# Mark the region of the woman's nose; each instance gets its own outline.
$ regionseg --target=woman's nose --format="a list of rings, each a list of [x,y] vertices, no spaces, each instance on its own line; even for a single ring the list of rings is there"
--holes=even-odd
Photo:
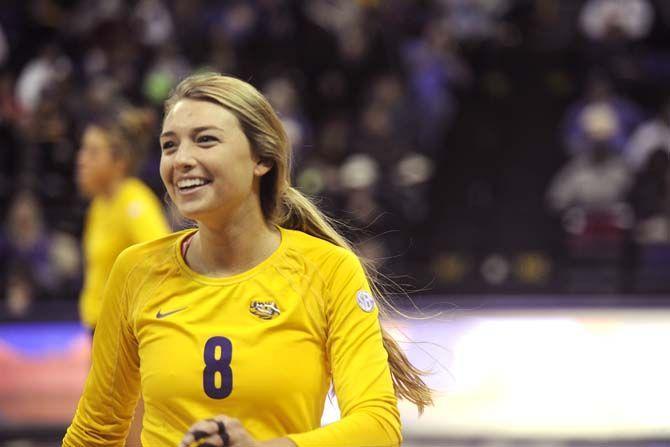
[[[177,167],[190,167],[194,165],[196,161],[195,162],[193,147],[190,143],[182,143],[178,148],[175,155],[175,163]]]

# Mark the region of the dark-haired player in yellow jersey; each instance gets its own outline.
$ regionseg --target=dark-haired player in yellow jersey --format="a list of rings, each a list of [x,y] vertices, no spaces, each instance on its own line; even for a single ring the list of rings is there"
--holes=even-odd
[[[81,321],[93,331],[96,327],[100,316],[104,287],[116,257],[128,246],[166,236],[170,231],[161,204],[150,188],[133,176],[143,159],[147,148],[147,136],[151,135],[152,121],[150,112],[132,108],[124,108],[113,114],[90,123],[84,131],[77,161],[77,182],[81,193],[92,200],[87,213],[84,229],[83,244],[85,265],[84,284],[79,303]],[[129,437],[129,445],[138,444],[141,425],[142,408],[140,403]]]
[[[412,401],[421,409],[431,402],[430,391],[396,344],[381,328],[378,305],[361,263],[341,236],[328,224],[319,210],[289,184],[289,143],[279,120],[263,96],[246,82],[220,75],[208,74],[186,78],[167,101],[161,141],[161,176],[172,201],[183,215],[196,221],[199,227],[127,249],[118,257],[108,282],[93,348],[93,366],[76,414],[62,444],[66,447],[122,446],[136,400],[141,393],[146,405],[142,438],[144,447],[204,445],[238,447],[368,447],[397,446],[402,442],[397,397]],[[343,415],[339,421],[320,428],[325,397],[332,382]]]

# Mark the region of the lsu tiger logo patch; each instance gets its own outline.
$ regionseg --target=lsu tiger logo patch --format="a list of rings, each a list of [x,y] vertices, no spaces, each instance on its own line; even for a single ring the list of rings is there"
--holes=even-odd
[[[280,314],[280,310],[277,305],[274,301],[259,301],[255,300],[250,303],[250,312],[254,315],[260,318],[265,320],[269,320],[274,318]]]

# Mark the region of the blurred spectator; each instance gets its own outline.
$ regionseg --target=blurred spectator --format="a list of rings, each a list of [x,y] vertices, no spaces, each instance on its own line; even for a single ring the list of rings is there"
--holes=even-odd
[[[574,20],[575,13],[575,8],[579,7],[578,2],[567,2],[559,0],[541,0],[530,2],[531,12],[528,32],[525,43],[533,47],[546,51],[559,51],[568,48],[575,38],[575,30],[577,26]],[[523,3],[516,5],[520,8]]]
[[[306,193],[314,196],[328,198],[319,204],[333,215],[341,208],[336,202],[341,198],[342,188],[340,180],[340,166],[351,150],[351,140],[352,126],[346,116],[337,116],[328,117],[321,127],[317,136],[314,150],[306,154],[296,177],[297,185]]]
[[[207,37],[210,30],[207,22],[210,16],[210,8],[204,0],[175,0],[170,3],[170,11],[174,28],[172,37],[180,46],[191,62],[197,65],[202,64],[208,49]],[[227,69],[222,72],[232,72]]]
[[[0,181],[0,209],[4,211],[8,208],[9,203],[14,192],[17,188],[19,178],[22,173],[19,164],[20,154],[10,148],[17,148],[18,144],[21,122],[21,113],[13,93],[13,79],[10,73],[6,72],[0,72],[0,146]],[[2,270],[3,265],[0,265],[0,270]]]
[[[350,191],[365,190],[371,191],[376,185],[379,179],[380,172],[378,163],[368,155],[364,154],[353,154],[345,160],[340,169],[340,182],[345,189]],[[357,212],[355,214],[359,220],[364,221],[368,219],[370,209],[357,208]]]
[[[358,122],[354,144],[354,150],[370,154],[381,166],[384,172],[392,167],[413,142],[417,135],[412,132],[412,124],[417,115],[412,115],[412,109],[414,105],[406,96],[405,89],[398,77],[391,74],[386,74],[375,79],[371,82],[369,95],[362,108],[362,112]]]
[[[584,5],[580,17],[580,22],[583,32],[590,38],[594,40],[635,40],[643,38],[650,32],[654,17],[654,10],[648,0],[588,0]]]
[[[635,233],[637,241],[644,244],[655,243],[670,243],[670,156],[666,147],[658,147],[655,149],[651,149],[648,157],[637,174],[630,195],[629,199],[633,209],[636,221]]]
[[[75,191],[70,179],[74,163],[75,150],[72,140],[74,129],[74,113],[69,104],[71,98],[68,81],[64,80],[56,84],[51,84],[42,91],[35,109],[25,115],[24,125],[18,142],[21,148],[18,153],[21,172],[19,179],[21,185],[33,189],[48,206],[45,210],[47,220],[57,216],[59,220],[57,227],[61,227],[60,223],[70,217],[68,213],[59,212],[58,207],[71,207]],[[52,219],[50,223],[56,223]]]
[[[654,10],[649,0],[589,0],[583,5],[579,20],[582,31],[587,38],[585,44],[581,49],[588,63],[606,70],[616,79],[643,82],[650,77],[649,73],[656,70],[646,66],[663,64],[664,57],[655,56],[656,61],[652,62],[646,51],[643,43],[645,38],[651,33],[654,17]]]
[[[409,87],[416,119],[417,144],[422,152],[433,155],[443,149],[444,135],[454,116],[457,106],[454,89],[469,82],[471,72],[465,61],[461,59],[447,23],[433,20],[426,25],[422,38],[411,41],[404,47],[404,59],[409,71]]]
[[[174,27],[170,13],[161,0],[141,0],[135,7],[133,13],[133,17],[140,21],[142,30],[141,40],[143,44],[154,48],[167,43],[174,32]]]
[[[552,209],[564,213],[572,208],[595,211],[611,209],[622,203],[630,187],[631,177],[629,170],[621,157],[612,151],[607,141],[600,141],[592,144],[589,151],[575,156],[561,169],[551,182],[547,195],[548,202]]]
[[[209,52],[207,56],[207,62],[213,71],[224,73],[232,73],[236,72],[238,62],[235,50],[229,38],[226,36],[224,28],[219,26],[213,26],[210,31],[209,42],[208,41]]]
[[[320,129],[317,139],[316,149],[320,158],[327,162],[334,164],[339,164],[346,156],[351,149],[353,125],[348,117],[343,115],[334,115],[325,120]]]
[[[569,262],[566,266],[568,290],[592,289],[597,290],[613,290],[619,261],[623,253],[625,235],[624,231],[631,227],[631,214],[629,206],[625,202],[631,180],[629,171],[622,158],[611,150],[606,141],[601,141],[593,144],[589,152],[576,155],[563,167],[552,181],[547,196],[550,207],[559,214],[562,225],[562,244]],[[605,280],[588,281],[588,278],[596,278],[599,269],[606,269],[612,276]],[[578,278],[587,278],[585,282]]]
[[[429,195],[427,190],[435,170],[435,164],[430,158],[418,153],[407,153],[396,165],[392,173],[392,179],[394,196],[392,202],[401,210],[401,214],[406,221],[415,223],[424,221],[428,218],[430,211]]]
[[[639,107],[627,98],[615,94],[610,81],[597,75],[591,77],[586,88],[585,95],[568,109],[564,120],[563,137],[569,153],[578,154],[588,150],[594,140],[607,140],[607,146],[616,153],[623,154],[629,136],[642,119],[642,113]]]
[[[109,0],[104,2],[100,2],[96,0],[80,0],[75,3],[75,8],[71,17],[67,24],[68,29],[65,30],[76,34],[85,39],[88,36],[101,24],[106,22],[110,22],[121,19],[125,12],[126,6],[124,0]]]
[[[338,39],[341,48],[346,47],[347,35],[349,31],[357,29],[362,20],[364,10],[360,2],[355,2],[344,0],[338,0],[334,1],[326,0],[313,0],[315,1],[306,2],[304,7],[308,16],[316,23],[335,34]]]
[[[306,117],[303,113],[296,87],[293,81],[286,77],[277,77],[269,80],[262,89],[263,93],[277,112],[280,119],[287,133],[293,150],[294,162],[298,163],[304,156],[305,145],[310,135],[311,127]]]
[[[57,82],[65,79],[70,73],[72,69],[72,64],[70,60],[56,44],[51,43],[46,45],[40,50],[39,54],[24,67],[17,81],[16,90],[16,94],[21,107],[30,112],[34,111],[38,106],[43,90]]]
[[[31,281],[36,285],[38,292],[51,289],[56,282],[49,257],[50,240],[45,230],[40,205],[32,193],[24,191],[16,195],[10,207],[2,239],[3,258],[9,260],[8,264],[21,266],[18,270],[25,272],[20,276],[29,276]]]
[[[670,101],[667,101],[655,117],[641,124],[632,135],[627,145],[625,152],[626,159],[633,170],[641,170],[650,159],[653,151],[660,149],[664,150],[670,154]]]
[[[96,75],[90,77],[88,84],[82,93],[83,101],[79,113],[76,117],[79,123],[83,122],[88,119],[95,119],[103,116],[107,113],[109,109],[114,109],[120,106],[125,99],[121,95],[119,84],[111,77],[103,75]]]
[[[239,44],[252,36],[258,21],[258,14],[253,3],[241,1],[232,1],[220,12],[218,25],[225,33],[227,38],[236,43]]]
[[[160,47],[154,61],[148,69],[143,82],[143,91],[146,98],[152,103],[159,107],[168,96],[170,91],[179,81],[190,73],[192,69],[187,59],[181,54],[178,46],[174,42],[169,42]]]
[[[5,305],[8,315],[14,318],[19,319],[26,317],[29,313],[35,298],[35,283],[34,285],[32,274],[25,269],[24,266],[15,265],[11,267],[7,273],[5,292],[4,297],[5,301]]]
[[[440,0],[447,12],[447,22],[455,37],[459,40],[484,40],[496,38],[499,34],[501,26],[501,19],[513,3],[513,1],[507,0]]]
[[[79,264],[78,249],[71,236],[63,234],[52,234],[46,230],[39,203],[33,194],[25,190],[16,195],[10,208],[4,230],[0,236],[0,252],[4,261],[5,293],[8,299],[15,299],[10,305],[25,310],[32,299],[57,297],[62,293],[72,292],[73,282],[77,280]]]
[[[380,174],[378,163],[368,155],[362,154],[353,154],[343,163],[340,169],[340,182],[346,194],[345,205],[349,219],[354,228],[362,228],[366,234],[372,235],[373,237],[365,237],[359,240],[358,249],[363,257],[378,267],[383,263],[386,252],[383,241],[377,236],[382,232],[384,220],[383,218],[384,208],[380,203],[377,197],[377,191]]]
[[[0,66],[3,66],[9,57],[9,45],[3,28],[0,22]]]
[[[16,128],[20,127],[22,114],[21,109],[14,93],[14,80],[12,75],[8,72],[2,72],[0,75],[0,125],[5,126],[11,126]]]

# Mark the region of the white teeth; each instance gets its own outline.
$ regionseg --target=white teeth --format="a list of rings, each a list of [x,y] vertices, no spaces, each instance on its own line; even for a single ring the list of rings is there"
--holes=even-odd
[[[176,185],[180,188],[184,188],[203,185],[207,182],[203,179],[199,178],[190,178],[186,179],[179,180]]]

